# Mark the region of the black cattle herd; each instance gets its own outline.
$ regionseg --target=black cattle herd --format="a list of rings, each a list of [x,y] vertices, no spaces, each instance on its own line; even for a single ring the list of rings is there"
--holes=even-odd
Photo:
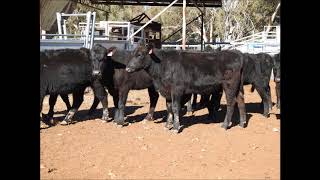
[[[60,124],[65,125],[69,124],[82,103],[85,89],[90,86],[94,93],[94,100],[88,115],[93,113],[100,101],[103,108],[102,120],[108,122],[112,120],[119,125],[127,125],[124,111],[129,91],[133,89],[138,90],[147,88],[150,100],[150,106],[149,111],[145,119],[153,120],[154,112],[160,93],[166,100],[167,115],[165,127],[177,133],[181,130],[180,120],[181,116],[181,109],[187,102],[187,111],[192,111],[196,106],[196,100],[197,94],[201,95],[200,106],[208,109],[209,113],[208,118],[215,120],[216,114],[220,109],[220,102],[223,92],[225,92],[227,105],[225,119],[221,126],[225,129],[230,128],[234,108],[238,106],[240,122],[238,126],[246,127],[247,121],[243,85],[252,84],[251,91],[257,90],[262,100],[263,114],[267,118],[272,107],[271,95],[269,83],[273,68],[274,80],[276,84],[277,108],[280,109],[280,53],[273,56],[265,53],[251,54],[233,50],[224,50],[204,52],[168,50],[155,49],[152,44],[145,44],[142,42],[132,51],[121,50],[114,47],[108,49],[97,43],[91,50],[85,48],[49,50],[40,51],[40,112],[41,114],[44,96],[49,95],[49,104],[50,108],[48,114],[42,114],[39,122],[50,125],[54,114],[53,108],[59,94],[67,106],[68,113]],[[112,96],[115,109],[114,118],[109,117],[108,104],[108,93]],[[68,94],[72,94],[73,100],[72,106],[69,102]],[[193,101],[191,106],[192,94]]]

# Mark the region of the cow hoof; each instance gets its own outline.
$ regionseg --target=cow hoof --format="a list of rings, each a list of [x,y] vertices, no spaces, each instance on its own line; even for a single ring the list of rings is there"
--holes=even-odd
[[[63,126],[68,125],[72,122],[64,120],[61,122],[60,121],[60,125],[65,125]]]
[[[229,124],[225,123],[224,123],[220,126],[226,130],[230,127],[231,121]]]
[[[240,127],[245,128],[246,126],[246,122],[240,122],[239,125]]]
[[[165,126],[162,128],[166,131],[167,131],[171,130]]]
[[[103,116],[101,119],[103,120],[101,121],[110,122],[112,119],[107,116]]]
[[[269,118],[271,116],[268,114],[263,114],[264,117]]]
[[[56,125],[58,123],[56,119],[55,121],[52,117],[49,121],[50,125]]]
[[[154,121],[153,117],[149,114],[144,118],[144,119],[148,121]]]
[[[116,122],[117,125],[123,127],[124,126],[128,126],[130,124],[127,122],[124,121],[120,122]]]
[[[44,123],[44,122],[40,121],[40,129],[48,128],[50,126]]]
[[[174,129],[170,131],[174,134],[178,134],[179,132],[179,130]]]
[[[169,130],[173,128],[173,124],[166,123],[164,127],[165,128]]]

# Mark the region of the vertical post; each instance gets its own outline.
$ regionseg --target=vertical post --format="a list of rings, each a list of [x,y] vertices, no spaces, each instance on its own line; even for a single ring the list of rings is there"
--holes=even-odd
[[[46,34],[46,31],[45,30],[41,30],[41,34]],[[42,39],[46,39],[46,36],[42,36]]]
[[[128,22],[127,27],[128,28],[127,31],[127,40],[126,44],[127,42],[127,48],[126,46],[127,50],[130,50],[131,38],[130,40],[131,29],[130,22]]]
[[[93,12],[92,15],[92,22],[91,29],[92,27],[91,32],[91,36],[90,39],[91,37],[90,42],[90,50],[93,46],[93,44],[95,33],[95,26],[96,12]]]
[[[186,49],[185,45],[186,47],[186,0],[183,0],[183,18],[182,33],[182,50],[185,50]]]
[[[66,35],[67,34],[66,25],[66,21],[67,20],[63,19],[63,27],[62,25],[63,30],[63,34]],[[67,38],[67,36],[64,36],[65,41]]]
[[[110,40],[109,35],[109,22],[107,21],[105,29],[105,35],[107,36],[107,40]]]
[[[88,40],[89,40],[90,23],[91,16],[91,12],[89,12],[91,11],[87,12],[86,18],[86,22],[85,37],[85,44],[84,44],[86,48],[89,48]]]
[[[203,45],[204,47],[203,40],[203,33],[204,29],[203,31],[204,24],[203,13],[201,13],[201,51],[203,51]]]
[[[58,34],[62,34],[61,23],[61,15],[58,11],[56,14],[57,18]],[[62,36],[59,36],[59,39],[62,39]]]
[[[280,26],[276,26],[276,33],[277,39],[277,43],[280,44]]]

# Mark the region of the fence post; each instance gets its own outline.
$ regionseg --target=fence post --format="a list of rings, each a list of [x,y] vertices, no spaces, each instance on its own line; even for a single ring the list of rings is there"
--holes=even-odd
[[[280,43],[280,26],[277,26],[276,29],[277,43],[281,44]]]
[[[90,50],[93,46],[95,33],[95,24],[96,16],[96,12],[93,12],[92,15],[92,21],[91,30],[90,45]]]
[[[86,19],[87,17],[86,22],[85,37],[85,44],[84,44],[86,48],[89,48],[88,40],[89,40],[90,23],[91,15],[91,11],[89,11],[88,13],[87,11]]]
[[[62,34],[61,23],[61,15],[58,11],[56,14],[57,18],[58,34]],[[62,36],[59,36],[59,39],[62,39]]]
[[[46,34],[46,32],[47,31],[43,30],[42,29],[41,34]],[[46,36],[42,36],[42,39],[46,39]]]
[[[66,35],[67,33],[66,25],[66,21],[67,20],[63,19],[63,27],[62,25],[63,30],[63,34]],[[64,39],[67,40],[67,36],[64,36]]]

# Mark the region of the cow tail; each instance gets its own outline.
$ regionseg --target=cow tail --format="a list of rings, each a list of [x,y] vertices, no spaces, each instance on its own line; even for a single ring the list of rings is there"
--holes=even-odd
[[[244,75],[243,71],[244,67],[244,61],[242,58],[240,73],[240,84],[239,88],[241,88],[238,90],[243,90],[244,79]]]

